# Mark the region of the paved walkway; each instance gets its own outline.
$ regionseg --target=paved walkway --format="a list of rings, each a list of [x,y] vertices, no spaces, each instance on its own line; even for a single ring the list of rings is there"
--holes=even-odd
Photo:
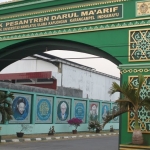
[[[67,133],[57,133],[51,136],[48,136],[48,134],[33,134],[31,135],[27,134],[22,137],[24,138],[18,138],[16,135],[2,136],[1,143],[12,142],[24,142],[35,141],[50,140],[66,139],[81,138],[95,137],[106,136],[118,135],[118,131],[112,132],[105,131],[101,131],[101,133],[89,132],[78,132],[77,134]]]

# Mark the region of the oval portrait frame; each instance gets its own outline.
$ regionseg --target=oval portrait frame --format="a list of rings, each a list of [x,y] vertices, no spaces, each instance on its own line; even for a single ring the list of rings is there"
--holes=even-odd
[[[57,110],[57,116],[60,121],[66,121],[69,115],[69,106],[67,102],[65,101],[61,101],[58,103]],[[65,119],[61,119],[61,115],[60,117],[61,111],[60,106],[63,102],[67,105],[66,114],[66,118]]]
[[[28,116],[29,108],[29,104],[27,99],[26,98],[26,97],[21,96],[17,96],[13,101],[12,105],[12,109],[14,114],[13,116],[15,120],[26,120],[24,119]],[[21,115],[20,113],[20,116],[19,115],[19,112],[18,115],[17,117],[17,114],[16,112],[18,111],[17,107],[17,103],[19,98],[20,98],[24,99],[26,104],[25,109],[25,111],[23,112],[26,112]],[[20,118],[16,118],[18,117],[19,116],[19,117]]]

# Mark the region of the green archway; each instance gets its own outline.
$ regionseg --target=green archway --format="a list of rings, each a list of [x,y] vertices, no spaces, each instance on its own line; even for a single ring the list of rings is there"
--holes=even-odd
[[[62,40],[47,38],[34,38],[36,39],[32,39],[21,42],[14,44],[11,45],[4,48],[3,49],[1,54],[0,57],[3,63],[1,64],[0,69],[2,69],[4,68],[11,63],[28,56],[39,53],[51,50],[57,50],[59,49],[64,50],[68,50],[81,52],[93,54],[110,60],[117,65],[121,64],[120,63],[116,58],[105,52],[105,51],[93,46],[77,42],[75,42],[68,40]]]
[[[1,69],[18,59],[20,59],[31,54],[43,52],[47,50],[58,49],[72,50],[92,54],[106,58],[118,65],[122,75],[121,82],[127,81],[133,83],[134,83],[139,72],[145,75],[146,79],[147,90],[144,90],[143,95],[146,95],[150,91],[149,87],[150,71],[149,67],[150,57],[150,27],[149,29],[150,21],[149,17],[150,15],[150,4],[149,0],[142,1],[138,0],[101,0],[97,1],[69,0],[61,1],[41,0],[17,1],[9,3],[5,3],[0,11],[0,58],[3,62],[0,68]],[[126,114],[120,118],[120,136],[119,144],[126,144],[130,142],[133,129],[134,120]],[[150,138],[150,118],[148,114],[146,116],[147,120],[143,120],[141,110],[141,124],[144,135],[144,139],[149,146],[150,142],[148,139]]]

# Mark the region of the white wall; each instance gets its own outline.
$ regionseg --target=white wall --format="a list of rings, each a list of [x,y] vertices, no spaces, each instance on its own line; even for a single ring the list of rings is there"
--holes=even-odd
[[[58,72],[58,68],[54,65],[51,63],[44,61],[40,60],[36,60],[36,58],[31,57],[27,57],[23,59],[15,62],[11,64],[2,70],[0,73],[15,73],[28,72],[32,72],[47,71]],[[30,59],[31,60],[26,60],[26,59]]]
[[[84,70],[71,66],[63,64],[62,67],[62,73],[58,73],[58,68],[54,65],[52,63],[40,60],[35,60],[37,59],[30,57],[24,58],[26,59],[36,59],[34,60],[20,60],[8,66],[1,71],[1,73],[10,73],[29,72],[48,71],[52,71],[52,76],[56,78],[57,80],[57,86],[61,86],[70,88],[74,88],[79,89],[83,91],[83,98],[97,99],[104,100],[112,101],[116,100],[119,96],[119,93],[115,94],[110,97],[109,93],[108,95],[108,90],[110,89],[112,82],[116,81],[119,85],[120,81],[116,79],[115,79],[105,76],[88,71]]]
[[[116,100],[119,96],[119,93],[117,93],[111,96],[111,98],[108,92],[112,84],[112,82],[118,82],[116,83],[120,84],[120,81],[116,79],[111,78],[109,77],[94,73],[84,70],[70,66],[63,64],[62,70],[63,68],[62,85],[63,87],[74,88],[78,89],[83,90],[83,98],[97,99],[104,100],[112,101]]]

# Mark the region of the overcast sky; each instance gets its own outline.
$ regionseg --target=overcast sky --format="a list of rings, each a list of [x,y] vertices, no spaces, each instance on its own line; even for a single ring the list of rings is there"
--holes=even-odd
[[[12,1],[14,0],[0,0],[0,2],[5,2]]]
[[[108,74],[118,77],[120,77],[120,72],[116,65],[111,62],[108,60],[101,58],[96,58],[92,59],[70,59],[70,61],[75,61],[73,62],[79,63],[83,65],[88,66],[94,68],[98,71]],[[49,53],[58,57],[65,58],[73,58],[90,57],[95,57],[95,56],[83,53],[76,52],[66,51],[62,51],[56,50],[54,51],[50,51]],[[12,0],[0,0],[0,2],[10,1]]]
[[[4,2],[11,1],[13,0],[0,0],[0,2]]]

